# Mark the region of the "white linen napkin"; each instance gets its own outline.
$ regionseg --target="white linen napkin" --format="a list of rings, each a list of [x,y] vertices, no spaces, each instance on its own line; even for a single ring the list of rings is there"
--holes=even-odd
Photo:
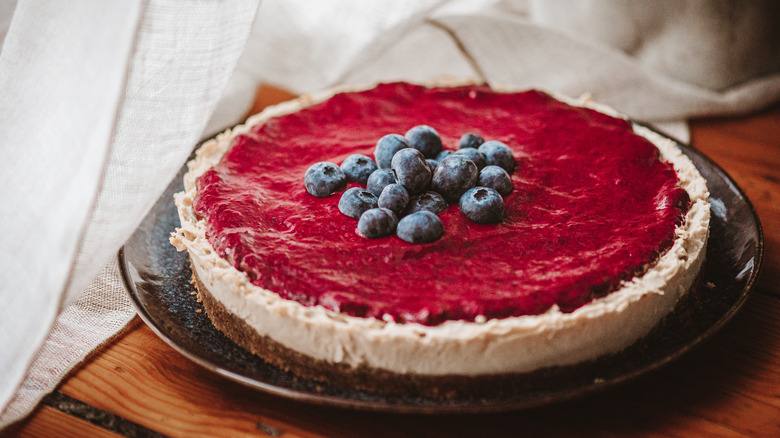
[[[22,0],[17,5],[0,56],[0,130],[2,134],[0,185],[0,222],[5,226],[0,236],[0,269],[2,281],[0,323],[0,428],[25,414],[85,355],[121,329],[135,315],[111,265],[101,273],[181,166],[202,133],[246,43],[258,6],[258,0],[230,0],[215,2],[169,0],[75,1],[65,4],[52,0]]]
[[[641,7],[617,17],[615,0],[584,2],[595,9],[583,10],[566,0],[526,1],[402,0],[367,2],[359,0],[264,0],[253,26],[258,0],[233,0],[217,2],[163,0],[77,1],[55,7],[54,0],[20,0],[0,56],[0,221],[5,227],[0,246],[0,429],[22,417],[90,352],[120,331],[135,313],[118,278],[114,255],[183,163],[197,139],[240,121],[246,114],[258,83],[270,83],[300,94],[338,84],[398,80],[424,80],[443,75],[481,79],[494,86],[544,89],[571,95],[587,94],[640,120],[656,124],[687,141],[686,119],[693,116],[744,113],[780,100],[779,69],[750,66],[729,76],[741,80],[713,88],[718,69],[690,74],[671,65],[648,62],[643,53],[663,53],[664,45],[675,41],[674,60],[687,68],[702,55],[694,48],[680,51],[692,36],[674,33],[696,23],[701,39],[725,30],[706,25],[713,20],[688,16],[681,26],[660,26],[663,38],[641,40],[642,52],[625,23],[641,21]],[[597,31],[605,12],[619,32],[606,38]],[[705,0],[678,0],[689,10],[698,5],[709,11]],[[778,39],[770,28],[769,53],[778,53]],[[555,15],[553,6],[588,13]],[[679,22],[680,14],[665,2],[665,7]]]

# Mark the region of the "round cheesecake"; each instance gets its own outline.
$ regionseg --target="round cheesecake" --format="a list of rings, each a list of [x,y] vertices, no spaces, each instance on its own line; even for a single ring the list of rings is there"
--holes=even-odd
[[[448,395],[486,379],[496,381],[527,373],[586,362],[620,351],[649,333],[694,285],[704,262],[710,215],[706,182],[673,142],[585,98],[575,100],[538,91],[495,90],[476,83],[388,84],[327,90],[272,107],[202,145],[189,165],[182,192],[174,195],[182,226],[172,234],[171,243],[189,253],[195,280],[209,319],[232,340],[271,363],[303,377],[369,391]],[[455,203],[439,214],[445,235],[433,243],[411,244],[393,236],[367,240],[355,231],[357,221],[338,212],[341,191],[322,198],[307,193],[302,175],[315,162],[328,161],[338,164],[354,153],[372,157],[377,141],[384,135],[403,132],[422,124],[436,128],[446,149],[457,149],[459,136],[469,132],[508,144],[514,157],[513,190],[504,197],[505,215],[499,224],[477,224],[466,218]]]

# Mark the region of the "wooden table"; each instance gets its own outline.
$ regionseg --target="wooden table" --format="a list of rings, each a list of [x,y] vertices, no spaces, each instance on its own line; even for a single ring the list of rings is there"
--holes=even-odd
[[[203,436],[515,436],[522,434],[532,436],[780,436],[780,105],[761,112],[741,117],[697,120],[692,123],[692,144],[722,166],[744,190],[758,211],[765,235],[765,255],[763,273],[753,294],[733,321],[701,347],[659,371],[598,395],[530,410],[492,414],[454,415],[408,415],[355,411],[304,404],[257,392],[208,372],[179,355],[136,318],[126,331],[80,366],[27,419],[5,431],[8,436]],[[260,88],[256,109],[289,96],[278,90]]]

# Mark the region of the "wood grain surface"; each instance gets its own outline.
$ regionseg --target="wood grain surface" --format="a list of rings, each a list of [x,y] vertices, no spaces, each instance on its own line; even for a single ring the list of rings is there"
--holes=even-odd
[[[137,318],[128,329],[75,370],[30,417],[4,431],[1,435],[25,437],[54,436],[270,436],[274,437],[367,436],[389,437],[406,436],[653,436],[780,437],[780,105],[761,112],[740,117],[692,121],[692,144],[726,170],[740,185],[754,205],[761,220],[765,236],[764,268],[756,289],[735,319],[707,342],[675,362],[658,371],[602,393],[567,402],[527,410],[494,414],[450,415],[408,415],[358,411],[305,404],[251,390],[202,369],[170,348]],[[291,95],[267,86],[258,90],[257,109]]]

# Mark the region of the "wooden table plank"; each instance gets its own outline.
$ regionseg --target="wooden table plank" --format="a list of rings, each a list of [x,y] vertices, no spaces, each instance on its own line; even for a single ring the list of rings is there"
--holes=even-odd
[[[137,318],[133,328],[124,335],[122,341],[112,344],[103,354],[103,360],[89,362],[77,374],[62,385],[60,391],[101,409],[111,412],[123,412],[125,418],[133,418],[135,422],[168,435],[195,436],[216,436],[229,429],[231,436],[250,436],[257,433],[259,426],[270,431],[284,425],[264,415],[262,409],[246,409],[253,404],[246,399],[257,395],[252,391],[234,384],[194,364],[169,347]],[[293,428],[296,435],[304,435]]]
[[[0,434],[3,437],[18,437],[31,438],[38,437],[79,438],[87,437],[94,438],[117,438],[123,435],[112,432],[102,427],[74,417],[57,409],[46,406],[39,406],[29,420],[12,426]]]
[[[692,125],[692,144],[727,170],[751,199],[761,219],[767,239],[764,270],[757,289],[734,320],[708,342],[663,369],[610,390],[586,398],[523,411],[473,415],[409,415],[357,411],[305,404],[251,390],[204,370],[178,354],[137,319],[125,333],[77,369],[57,390],[94,407],[169,436],[393,436],[538,436],[713,436],[717,437],[780,436],[780,220],[780,106],[746,117],[695,121]],[[29,419],[7,431],[15,436],[44,436],[62,428],[76,436],[102,432],[89,424],[43,405]],[[265,88],[256,109],[290,95]]]
[[[706,135],[712,134],[734,136],[760,144],[777,146],[780,140],[777,134],[780,126],[780,106],[774,106],[753,114],[733,117],[718,117],[696,120],[692,123],[694,131],[700,131],[699,134]],[[700,140],[716,147],[705,139],[700,138]],[[779,152],[775,149],[774,153]]]

